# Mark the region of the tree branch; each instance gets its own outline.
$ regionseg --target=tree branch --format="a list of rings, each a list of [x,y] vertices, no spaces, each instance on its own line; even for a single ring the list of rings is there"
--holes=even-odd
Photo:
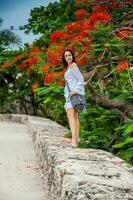
[[[99,95],[94,88],[90,82],[89,81],[86,85],[86,86],[89,90],[93,96],[96,103],[105,108],[111,109],[118,113],[121,117],[123,112],[129,114],[129,115],[133,115],[133,106],[129,105],[125,104],[127,103],[122,102],[112,101],[109,99],[107,98],[109,97]],[[127,120],[128,118],[125,114],[124,120]]]

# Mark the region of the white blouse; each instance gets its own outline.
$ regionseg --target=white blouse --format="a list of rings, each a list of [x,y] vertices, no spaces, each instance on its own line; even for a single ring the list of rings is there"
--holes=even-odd
[[[64,75],[64,79],[67,81],[71,91],[74,91],[79,94],[84,95],[85,95],[85,91],[84,84],[85,86],[84,78],[82,74],[77,66],[75,66],[71,68],[66,71]],[[66,83],[64,90],[64,95],[66,99],[66,101],[69,101],[70,98],[67,86],[67,85]]]

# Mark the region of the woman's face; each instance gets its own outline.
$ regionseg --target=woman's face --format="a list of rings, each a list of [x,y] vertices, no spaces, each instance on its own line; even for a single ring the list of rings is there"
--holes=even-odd
[[[70,51],[67,51],[64,53],[64,57],[66,61],[68,64],[72,63],[73,59],[73,57]]]

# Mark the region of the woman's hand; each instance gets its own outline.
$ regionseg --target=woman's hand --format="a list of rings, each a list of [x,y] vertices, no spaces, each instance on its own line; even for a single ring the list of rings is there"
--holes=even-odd
[[[71,96],[77,93],[74,91],[72,91],[68,94]]]

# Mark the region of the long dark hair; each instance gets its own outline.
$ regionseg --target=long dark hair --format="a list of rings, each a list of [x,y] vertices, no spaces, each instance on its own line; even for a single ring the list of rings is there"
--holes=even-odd
[[[63,67],[66,69],[67,69],[68,64],[65,59],[65,52],[68,51],[72,54],[72,58],[73,58],[72,62],[76,62],[75,59],[74,53],[69,49],[65,49],[63,53],[62,58]]]

